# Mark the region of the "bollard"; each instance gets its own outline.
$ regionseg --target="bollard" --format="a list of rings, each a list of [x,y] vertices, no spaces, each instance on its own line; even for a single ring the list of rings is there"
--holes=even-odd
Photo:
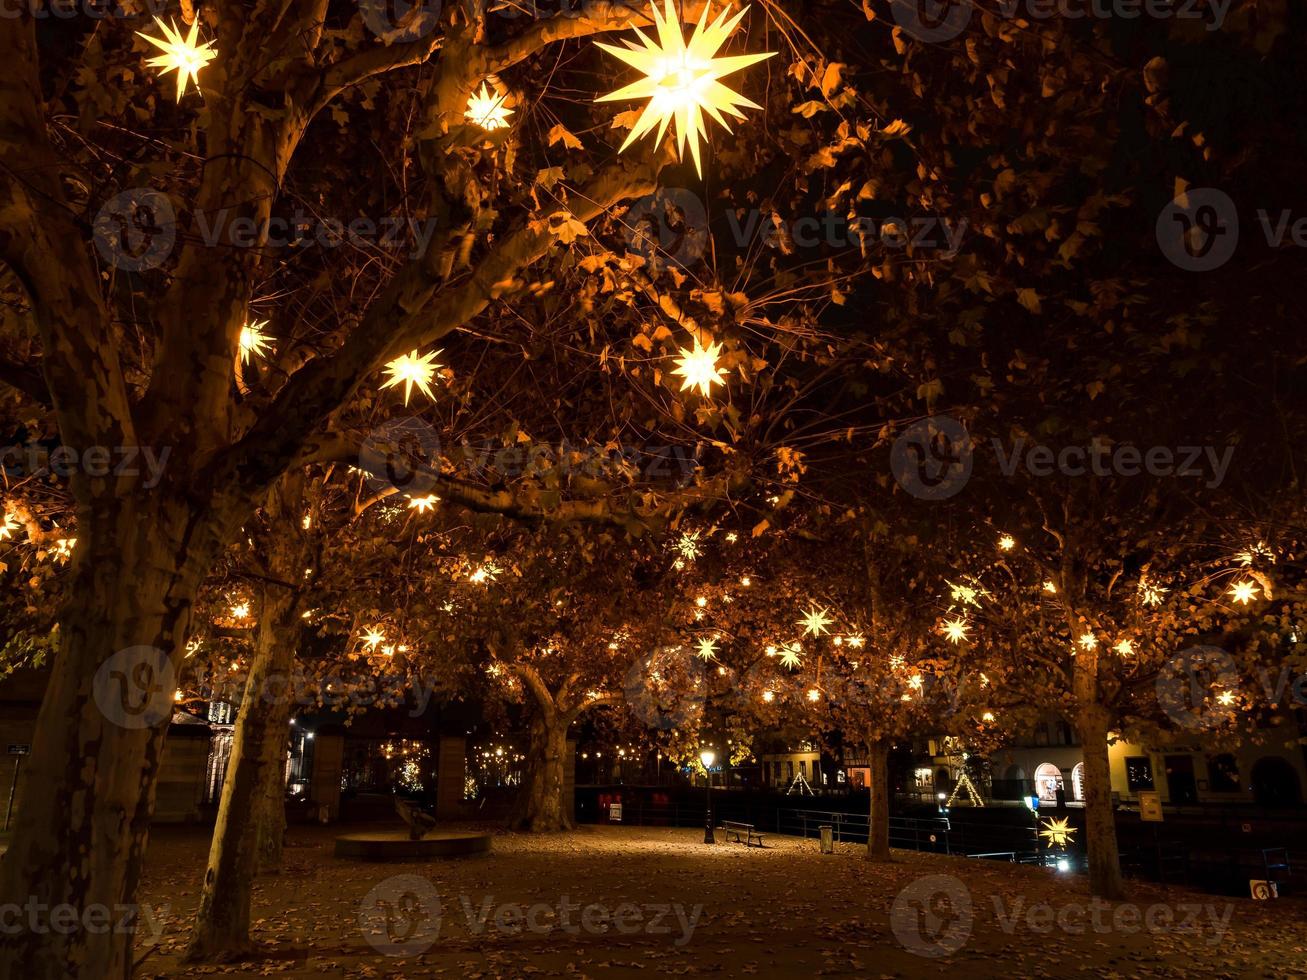
[[[833,854],[833,829],[831,825],[822,825],[819,827],[820,839],[820,851],[824,854]]]

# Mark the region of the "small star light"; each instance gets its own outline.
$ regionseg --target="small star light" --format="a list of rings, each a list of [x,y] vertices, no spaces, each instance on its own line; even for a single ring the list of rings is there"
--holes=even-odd
[[[268,320],[246,323],[242,328],[239,339],[239,351],[242,362],[249,364],[252,355],[257,355],[261,357],[272,350],[270,342],[263,330],[267,326]]]
[[[1008,534],[1003,534],[998,541],[998,547],[1004,551],[1009,551],[1013,549],[1016,543],[1014,537]]]
[[[820,691],[816,688],[812,688],[807,691],[807,697],[809,701],[814,702],[818,701],[820,698]]]
[[[1050,580],[1044,582],[1042,587],[1044,592],[1051,594],[1056,594],[1058,590],[1056,584]]]
[[[14,531],[19,529],[21,525],[15,518],[13,514],[6,512],[0,520],[0,540],[10,539]]]
[[[781,664],[791,670],[796,669],[801,665],[801,659],[802,651],[800,646],[796,643],[783,645],[778,654]]]
[[[714,639],[706,638],[699,641],[697,645],[696,656],[706,661],[713,659],[716,655],[717,649],[717,643]]]
[[[500,94],[491,88],[487,81],[483,81],[481,88],[469,95],[464,118],[486,130],[492,131],[508,127],[509,123],[507,117],[513,113],[512,109],[506,107],[505,103],[507,96]]]
[[[1225,706],[1229,706],[1235,704],[1236,696],[1235,692],[1227,690],[1220,694],[1217,699],[1220,704]]]
[[[1040,835],[1048,841],[1049,846],[1065,847],[1072,842],[1076,829],[1069,826],[1069,818],[1047,819],[1044,823],[1044,829],[1040,831]]]
[[[53,552],[56,558],[63,561],[67,561],[71,556],[72,550],[76,543],[77,538],[60,538],[55,541]]]
[[[845,641],[851,648],[860,649],[864,647],[865,643],[865,637],[861,636],[850,636],[845,639]]]
[[[233,618],[241,620],[249,618],[250,614],[250,606],[248,602],[242,602],[232,605],[229,612]]]
[[[1098,643],[1097,639],[1092,632],[1086,632],[1079,637],[1077,642],[1081,648],[1087,651],[1095,649]]]
[[[403,384],[405,389],[405,405],[409,404],[412,388],[416,385],[420,391],[429,398],[435,400],[430,385],[439,366],[434,359],[442,352],[438,350],[420,357],[415,349],[407,355],[403,355],[387,363],[385,370],[391,377],[380,387],[384,389]]]
[[[679,553],[685,560],[690,561],[696,560],[700,553],[698,541],[700,536],[699,532],[687,533],[682,534],[678,540],[676,546]]]
[[[191,24],[188,35],[184,38],[176,28],[175,22],[165,23],[156,15],[155,22],[165,36],[164,40],[139,32],[135,32],[141,37],[158,47],[163,53],[147,60],[147,66],[160,68],[165,72],[175,70],[177,74],[177,85],[176,102],[180,101],[185,92],[188,80],[193,80],[198,91],[198,72],[218,54],[213,48],[213,41],[197,46],[199,24],[198,18]]]
[[[770,690],[765,690],[761,696],[764,703],[772,703],[775,698],[774,692]]]
[[[409,509],[415,509],[420,514],[426,513],[434,509],[435,505],[442,499],[433,493],[422,497],[410,498],[408,503]]]
[[[949,586],[952,602],[971,606],[980,607],[979,598],[988,594],[985,590],[972,586],[951,583],[946,580],[946,584]]]
[[[670,373],[683,376],[681,391],[698,388],[703,397],[710,397],[713,384],[723,384],[722,377],[727,374],[726,369],[717,367],[722,345],[712,342],[705,349],[696,335],[693,350],[680,349],[680,356],[677,360],[677,367]]]
[[[478,568],[469,575],[468,580],[474,584],[485,584],[496,579],[501,571],[495,563],[486,563]]]
[[[1234,583],[1232,587],[1227,594],[1236,602],[1245,605],[1249,604],[1257,596],[1257,590],[1256,583],[1251,580],[1243,580]]]
[[[1116,652],[1124,656],[1132,656],[1135,652],[1133,642],[1127,638],[1119,641],[1114,648]]]
[[[1275,563],[1275,555],[1264,542],[1259,540],[1258,542],[1237,554],[1236,558],[1243,566],[1249,566],[1259,559],[1264,560],[1271,564]]]
[[[827,615],[828,610],[824,608],[819,610],[814,606],[798,621],[798,625],[805,626],[805,635],[817,637],[829,633],[829,627],[833,620]]]
[[[942,625],[942,632],[946,639],[955,644],[959,644],[968,638],[970,626],[963,618],[945,619]]]
[[[375,650],[382,644],[385,639],[384,634],[375,627],[370,627],[364,634],[362,639],[364,644],[370,651]]]
[[[991,711],[986,711],[982,716],[982,721],[986,723],[993,723],[995,720],[995,714]]]
[[[1160,605],[1167,590],[1163,587],[1154,584],[1141,577],[1137,588],[1140,599],[1147,606],[1156,606]]]
[[[723,111],[739,119],[745,118],[739,107],[762,108],[721,83],[718,79],[774,56],[775,52],[718,58],[716,54],[749,10],[747,6],[728,21],[728,11],[724,10],[711,25],[707,25],[707,5],[687,43],[672,0],[665,0],[664,12],[660,14],[655,0],[651,9],[658,36],[657,43],[637,28],[634,30],[644,47],[625,39],[626,49],[598,42],[597,46],[644,74],[644,78],[596,100],[602,102],[649,98],[649,102],[621,148],[623,152],[641,137],[658,127],[657,138],[660,142],[673,120],[676,124],[678,153],[682,156],[688,139],[697,174],[701,175],[700,140],[706,136],[703,109],[730,132]]]

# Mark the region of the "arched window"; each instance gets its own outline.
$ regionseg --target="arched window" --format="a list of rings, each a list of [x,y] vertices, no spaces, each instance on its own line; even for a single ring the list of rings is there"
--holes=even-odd
[[[1072,784],[1073,800],[1082,801],[1085,799],[1084,784],[1084,762],[1075,765],[1072,771]]]
[[[1034,778],[1036,795],[1042,800],[1052,801],[1056,799],[1056,791],[1063,788],[1063,778],[1061,770],[1055,765],[1048,763],[1043,763],[1036,768]]]

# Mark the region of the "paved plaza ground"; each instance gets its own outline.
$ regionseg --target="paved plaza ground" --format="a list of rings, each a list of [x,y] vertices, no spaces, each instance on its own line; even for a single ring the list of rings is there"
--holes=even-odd
[[[257,938],[269,944],[267,957],[228,966],[185,966],[179,960],[202,882],[207,833],[163,828],[152,839],[142,897],[160,928],[156,944],[138,947],[143,977],[448,978],[717,976],[794,977],[1161,977],[1282,978],[1307,976],[1307,901],[1294,897],[1263,903],[1134,883],[1130,902],[1108,907],[1088,898],[1084,879],[1044,869],[899,851],[893,865],[869,865],[858,847],[838,844],[836,855],[821,855],[815,841],[770,837],[764,850],[733,844],[703,845],[701,831],[587,826],[571,834],[539,837],[499,833],[490,855],[435,862],[368,864],[333,857],[334,829],[291,828],[284,875],[259,880],[253,896]]]

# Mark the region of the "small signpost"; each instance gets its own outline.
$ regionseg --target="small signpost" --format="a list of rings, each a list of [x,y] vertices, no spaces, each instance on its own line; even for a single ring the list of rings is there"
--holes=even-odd
[[[1162,806],[1159,793],[1155,791],[1140,791],[1139,796],[1139,802],[1141,821],[1146,822],[1163,822]]]
[[[618,823],[622,822],[623,806],[621,802],[616,802],[609,805],[609,823]]]

